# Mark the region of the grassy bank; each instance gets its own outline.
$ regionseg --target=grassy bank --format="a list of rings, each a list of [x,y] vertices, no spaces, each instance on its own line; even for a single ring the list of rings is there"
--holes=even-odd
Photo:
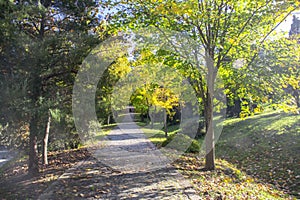
[[[200,169],[204,167],[203,159],[197,154],[185,154],[175,165],[182,170],[183,174],[190,178],[197,188],[201,196],[212,199],[229,197],[237,199],[281,199],[300,198],[300,160],[299,156],[300,152],[300,116],[291,114],[272,112],[253,116],[246,119],[225,119],[222,133],[216,145],[217,170],[214,172],[206,172]],[[163,131],[159,130],[154,131],[149,128],[143,128],[145,133],[154,144],[159,147],[163,146],[166,140]],[[170,127],[170,135],[177,134],[179,125]],[[203,142],[203,139],[198,142]]]
[[[245,120],[233,119],[225,121],[223,132],[217,144],[216,148],[217,157],[234,164],[241,170],[252,176],[254,178],[261,183],[267,183],[290,194],[300,197],[300,160],[299,156],[300,152],[300,115],[296,115],[272,112],[252,117]]]

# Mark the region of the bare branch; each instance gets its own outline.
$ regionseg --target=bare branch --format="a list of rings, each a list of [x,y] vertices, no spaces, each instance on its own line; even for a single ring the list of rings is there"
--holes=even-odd
[[[298,8],[295,8],[289,12],[279,23],[270,30],[260,42],[259,44],[263,44],[265,41],[269,36],[282,22],[293,12]],[[248,63],[247,67],[248,67],[253,63],[255,59],[258,55],[258,53],[256,52],[251,59],[252,60]]]
[[[170,44],[171,44],[174,49],[178,55],[182,56],[182,57],[186,59],[189,57],[185,57],[182,55],[181,54],[177,47],[176,46],[169,38],[170,37],[167,37],[166,33],[158,26],[156,25],[155,27],[163,34],[165,38],[168,42]]]
[[[249,24],[250,22],[260,9],[264,7],[270,3],[271,2],[273,1],[270,0],[266,2],[267,3],[257,8],[247,20],[244,24],[235,38],[234,41],[226,51],[223,55],[224,58],[228,53],[239,38],[242,33],[243,33],[245,29]]]

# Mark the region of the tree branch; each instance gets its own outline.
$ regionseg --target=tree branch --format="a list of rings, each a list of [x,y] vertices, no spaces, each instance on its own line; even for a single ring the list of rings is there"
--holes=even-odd
[[[74,69],[69,70],[60,72],[53,73],[45,76],[43,76],[41,77],[43,81],[46,81],[52,78],[60,76],[66,74],[73,73],[77,74],[78,71]]]
[[[272,1],[270,0],[268,1],[264,4],[264,5],[257,8],[247,20],[242,27],[235,38],[234,41],[226,51],[223,55],[224,58],[228,53],[239,38],[242,33],[243,33],[245,29],[253,18],[261,8],[265,7],[267,5]]]
[[[176,44],[175,46],[172,41],[167,37],[166,33],[162,30],[161,29],[159,26],[155,25],[155,26],[164,36],[168,43],[170,43],[172,47],[173,47],[177,54],[181,56],[186,59],[188,58],[186,57],[185,57],[182,55],[181,54],[177,47],[176,48]]]
[[[265,42],[265,41],[269,36],[282,22],[293,12],[298,8],[295,8],[289,12],[277,25],[270,30],[260,42],[259,44],[261,44]],[[251,59],[247,66],[248,67],[253,63],[258,54],[257,52],[256,52]]]

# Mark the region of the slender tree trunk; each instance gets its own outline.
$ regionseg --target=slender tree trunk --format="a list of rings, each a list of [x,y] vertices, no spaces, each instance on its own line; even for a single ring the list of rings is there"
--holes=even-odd
[[[167,113],[165,108],[164,110],[164,127],[165,137],[168,137],[168,133],[167,120]]]
[[[198,138],[203,137],[205,133],[202,131],[204,126],[203,123],[204,122],[200,120],[198,123],[197,133],[196,134],[196,138]]]
[[[38,163],[38,157],[37,138],[37,134],[38,130],[37,125],[38,116],[36,110],[35,112],[31,118],[30,122],[30,126],[29,145],[29,156],[28,171],[30,175],[34,175],[38,174],[39,170]]]
[[[152,112],[151,115],[151,129],[153,129],[154,125],[154,112]]]
[[[154,127],[154,125],[156,114],[156,106],[154,106],[154,111],[151,112],[151,117],[152,115],[151,120],[151,129],[155,128]]]
[[[205,112],[206,124],[206,142],[205,140],[206,147],[206,151],[205,168],[208,170],[214,170],[215,168],[215,150],[214,137],[213,116],[213,107],[214,89],[214,85],[216,74],[216,70],[214,66],[214,63],[212,59],[213,58],[212,54],[209,54],[209,52],[206,52],[206,56],[205,56],[207,68],[208,69],[207,80],[207,88]]]
[[[299,98],[300,94],[299,96],[299,90],[298,89],[294,89],[293,95],[295,99],[297,107],[298,108],[300,108],[300,96]]]
[[[38,150],[37,145],[38,127],[38,123],[39,117],[38,113],[39,109],[39,103],[38,101],[40,96],[41,88],[40,90],[41,82],[41,81],[39,77],[38,72],[34,72],[32,76],[31,89],[31,99],[33,104],[33,108],[29,126],[30,130],[29,139],[29,156],[28,171],[30,175],[34,175],[38,174],[39,170],[38,161]]]
[[[214,170],[215,168],[215,157],[214,138],[213,117],[213,104],[212,99],[210,96],[207,100],[206,111],[206,142],[205,140],[206,148],[206,154],[205,165],[205,169],[210,170]]]
[[[49,110],[48,112],[48,120],[46,126],[45,132],[43,140],[43,163],[44,165],[48,165],[48,159],[47,155],[48,149],[47,151],[48,147],[48,141],[50,129],[51,121],[51,114]]]

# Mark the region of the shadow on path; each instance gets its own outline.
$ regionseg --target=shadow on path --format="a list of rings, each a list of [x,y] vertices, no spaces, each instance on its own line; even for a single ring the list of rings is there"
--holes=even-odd
[[[191,199],[196,200],[200,198],[193,189],[188,180],[187,180],[169,164],[169,160],[149,141],[138,126],[133,122],[132,117],[128,113],[120,124],[105,137],[104,143],[104,147],[95,149],[92,153],[94,157],[87,160],[70,169],[65,173],[38,198],[41,199],[110,199],[108,200],[117,199]]]

